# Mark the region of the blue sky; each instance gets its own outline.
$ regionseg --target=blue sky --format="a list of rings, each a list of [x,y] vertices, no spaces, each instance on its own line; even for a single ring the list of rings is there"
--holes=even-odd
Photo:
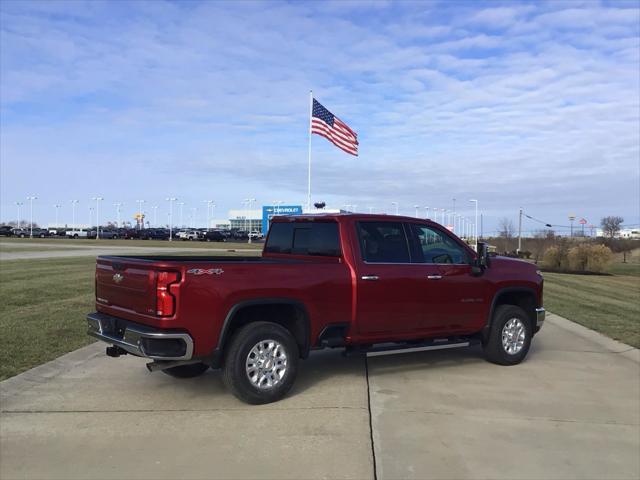
[[[265,204],[277,198],[291,204],[306,202],[308,91],[360,134],[360,157],[347,156],[320,136],[313,136],[313,199],[334,206],[357,204],[360,210],[392,211],[391,202],[398,201],[404,214],[414,213],[413,204],[450,209],[455,196],[458,210],[471,214],[470,198],[479,198],[487,232],[494,229],[499,217],[516,218],[518,207],[543,220],[564,225],[570,211],[595,223],[606,214],[622,215],[628,223],[638,223],[640,196],[640,13],[637,2],[389,2],[381,1],[289,2],[199,2],[3,1],[1,7],[0,58],[0,204],[2,221],[17,217],[15,202],[36,193],[35,218],[43,224],[54,220],[54,204],[61,203],[60,218],[70,222],[70,199],[79,199],[78,215],[87,222],[91,196],[103,195],[105,217],[115,219],[114,202],[124,202],[123,217],[136,212],[136,198],[159,206],[159,218],[168,211],[166,196],[178,197],[204,221],[205,199],[216,200],[218,218],[250,196]],[[527,223],[525,230],[536,230],[539,224]]]

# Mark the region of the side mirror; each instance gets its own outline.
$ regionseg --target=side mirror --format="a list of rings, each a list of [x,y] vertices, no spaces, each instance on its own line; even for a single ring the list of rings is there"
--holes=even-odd
[[[484,271],[484,270],[490,266],[489,252],[487,243],[482,242],[477,242],[477,256],[476,260],[472,266],[472,271],[470,272],[474,275],[481,275]]]

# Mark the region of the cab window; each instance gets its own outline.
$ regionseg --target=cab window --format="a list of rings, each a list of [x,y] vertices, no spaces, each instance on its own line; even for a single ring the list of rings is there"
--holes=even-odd
[[[410,263],[410,258],[408,244],[402,222],[358,222],[358,235],[360,244],[361,254],[364,261],[370,263]]]
[[[337,222],[276,222],[271,225],[264,252],[272,253],[320,256],[340,256],[341,254],[338,226]]]
[[[470,264],[470,259],[466,250],[448,235],[444,232],[424,225],[411,224],[410,227],[412,234],[413,253],[412,258],[414,263],[443,264]]]

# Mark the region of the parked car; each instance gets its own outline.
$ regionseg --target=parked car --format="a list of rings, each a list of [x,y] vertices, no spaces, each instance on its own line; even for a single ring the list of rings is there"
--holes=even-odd
[[[100,238],[107,239],[116,239],[120,238],[120,234],[118,230],[112,227],[105,227],[104,229],[100,227]]]
[[[14,229],[12,226],[8,225],[2,225],[4,226],[0,226],[0,236],[2,236],[9,237],[13,235],[13,231]]]
[[[147,229],[141,230],[139,238],[145,240],[168,240],[170,235],[168,230],[164,229],[157,228]]]
[[[51,236],[50,232],[46,229],[40,228],[34,228],[32,229],[26,229],[27,235],[28,236],[30,236],[42,238],[49,237]]]
[[[13,228],[12,231],[12,236],[18,237],[22,238],[29,237],[30,233],[29,230],[22,228]]]
[[[140,234],[141,230],[136,228],[126,228],[122,227],[117,230],[118,232],[119,238],[128,239],[136,239],[140,238]]]
[[[199,240],[200,238],[200,234],[198,231],[194,230],[181,230],[176,233],[176,238],[177,238],[184,241],[190,240],[189,241]]]
[[[260,239],[264,238],[264,236],[261,232],[257,231],[252,231],[248,233],[248,238],[254,240]]]
[[[220,231],[216,230],[213,230],[206,232],[204,237],[203,240],[210,242],[223,242],[227,239],[225,237]]]
[[[299,359],[307,358],[311,351],[328,347],[345,349],[346,353],[376,355],[482,344],[487,360],[502,365],[516,365],[526,357],[533,337],[544,323],[543,279],[535,264],[507,257],[489,257],[487,244],[477,243],[477,253],[447,229],[431,221],[409,217],[358,214],[274,217],[261,257],[98,256],[96,276],[96,312],[88,315],[89,334],[109,344],[108,356],[131,354],[153,360],[146,367],[177,377],[196,377],[210,368],[222,368],[222,378],[230,391],[245,402],[256,404],[278,401],[289,391],[297,375]]]
[[[67,237],[76,239],[79,238],[87,238],[89,233],[89,229],[72,229],[65,232]]]

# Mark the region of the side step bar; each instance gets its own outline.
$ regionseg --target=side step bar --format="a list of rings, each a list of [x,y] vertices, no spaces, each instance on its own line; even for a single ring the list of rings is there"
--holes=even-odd
[[[458,337],[450,338],[436,339],[418,343],[397,343],[376,345],[368,348],[360,348],[356,347],[347,349],[345,353],[348,356],[364,354],[368,357],[372,357],[405,353],[409,353],[453,348],[466,347],[481,343],[478,339],[474,338]]]

